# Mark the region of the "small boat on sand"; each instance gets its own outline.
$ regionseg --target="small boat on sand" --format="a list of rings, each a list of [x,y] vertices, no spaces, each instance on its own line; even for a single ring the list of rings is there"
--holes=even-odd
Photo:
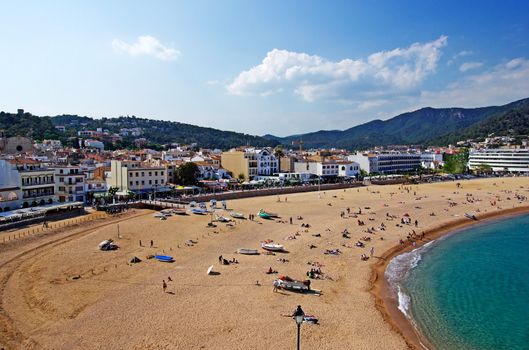
[[[237,251],[237,253],[247,255],[257,255],[259,254],[258,250],[254,249],[243,248],[239,248]]]
[[[174,262],[174,260],[172,256],[160,255],[155,255],[154,258],[161,262]]]
[[[205,215],[209,212],[205,209],[199,208],[194,208],[192,210],[191,208],[191,212],[194,214],[199,215]]]
[[[231,211],[230,216],[236,219],[245,219],[245,218],[244,214],[236,212],[232,212]]]
[[[231,219],[230,218],[218,215],[216,215],[216,220],[220,222],[225,222],[223,223],[231,222]]]
[[[261,209],[258,213],[258,216],[264,219],[268,219],[277,218],[279,214],[267,212]]]
[[[270,251],[284,251],[284,246],[280,244],[272,243],[262,243],[261,246],[264,249]]]
[[[186,215],[187,213],[185,208],[173,208],[172,211],[173,214],[178,215]]]

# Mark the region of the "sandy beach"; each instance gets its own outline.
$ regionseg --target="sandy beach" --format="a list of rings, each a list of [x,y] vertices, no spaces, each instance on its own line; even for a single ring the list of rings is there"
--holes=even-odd
[[[425,239],[411,238],[419,245],[437,236],[474,222],[463,215],[474,211],[479,219],[527,210],[527,202],[518,200],[515,195],[527,195],[529,177],[485,179],[455,182],[402,186],[373,186],[316,193],[291,194],[287,196],[260,197],[228,201],[228,208],[246,214],[255,214],[261,209],[278,213],[281,218],[272,220],[238,220],[231,226],[219,222],[215,228],[207,227],[210,216],[173,216],[164,221],[154,218],[152,210],[133,210],[121,216],[58,229],[54,233],[22,239],[0,245],[0,345],[8,349],[107,349],[116,348],[139,349],[286,349],[295,347],[295,321],[283,315],[290,314],[299,303],[306,313],[318,317],[320,325],[303,324],[301,333],[302,348],[335,349],[404,349],[417,347],[418,341],[402,316],[395,313],[381,277],[390,257],[412,246],[406,237],[414,231],[418,235],[425,231]],[[326,279],[312,279],[311,288],[322,291],[321,295],[301,294],[285,291],[273,292],[272,281],[281,274],[302,280],[311,266],[307,262],[318,262]],[[267,239],[283,245],[289,253],[249,256],[234,253],[239,248],[260,249],[260,242]],[[108,237],[114,239],[121,249],[107,252],[98,250],[97,244]],[[151,254],[173,255],[175,263],[164,263],[145,258]],[[228,265],[219,264],[219,255],[239,262]],[[340,255],[323,254],[326,249],[340,249]],[[372,247],[375,255],[366,261],[360,259],[361,253],[369,256]],[[136,264],[127,264],[134,255],[143,260]],[[207,275],[206,270],[211,264],[217,275]],[[162,279],[168,283],[167,292],[162,291]],[[402,218],[410,218],[410,224],[401,224]],[[346,228],[351,238],[344,238],[342,233]],[[362,248],[354,245],[358,240],[366,244]],[[270,267],[279,274],[265,274]]]

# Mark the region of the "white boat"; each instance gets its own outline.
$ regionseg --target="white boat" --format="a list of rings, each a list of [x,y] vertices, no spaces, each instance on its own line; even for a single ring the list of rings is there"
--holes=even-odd
[[[244,214],[236,212],[231,212],[230,215],[231,216],[234,218],[239,219],[245,219],[245,218]]]
[[[280,244],[272,243],[262,243],[261,246],[264,249],[270,251],[284,251],[284,246]]]
[[[239,248],[237,251],[237,253],[247,255],[257,255],[259,254],[258,250],[254,249],[243,248]]]
[[[232,219],[223,216],[217,215],[216,216],[216,220],[220,222],[230,222],[231,220]]]
[[[172,210],[173,214],[178,215],[186,215],[187,213],[185,208],[175,208],[173,209]]]

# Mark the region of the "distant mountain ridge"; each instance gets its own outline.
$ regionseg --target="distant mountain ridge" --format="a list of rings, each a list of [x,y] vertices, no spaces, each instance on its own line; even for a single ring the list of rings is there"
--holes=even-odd
[[[291,145],[293,141],[302,140],[305,148],[329,148],[333,147],[353,150],[375,146],[384,146],[394,144],[447,145],[438,142],[445,140],[453,140],[450,135],[462,134],[462,131],[481,122],[485,123],[489,118],[498,117],[503,113],[529,106],[529,98],[527,98],[501,106],[495,106],[475,108],[436,108],[426,107],[415,111],[404,113],[387,120],[374,120],[342,131],[332,130],[325,130],[304,134],[293,135],[285,137],[279,137],[272,135],[262,136],[267,139],[277,141],[285,145]],[[481,134],[473,132],[477,136]]]

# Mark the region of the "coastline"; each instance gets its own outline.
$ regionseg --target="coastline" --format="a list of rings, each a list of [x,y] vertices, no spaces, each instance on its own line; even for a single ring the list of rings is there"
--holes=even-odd
[[[459,218],[445,225],[440,225],[425,231],[425,239],[417,242],[416,246],[408,245],[397,245],[387,250],[380,256],[378,261],[371,266],[370,286],[369,291],[375,299],[375,307],[382,314],[383,318],[391,327],[395,332],[402,336],[409,348],[414,349],[424,349],[433,350],[434,348],[419,332],[410,322],[398,308],[398,303],[387,281],[384,276],[387,266],[393,258],[401,254],[411,251],[420,247],[427,243],[459,230],[489,221],[527,214],[529,214],[529,206],[521,206],[523,207],[512,208],[480,214],[478,221],[472,221],[467,218]]]

